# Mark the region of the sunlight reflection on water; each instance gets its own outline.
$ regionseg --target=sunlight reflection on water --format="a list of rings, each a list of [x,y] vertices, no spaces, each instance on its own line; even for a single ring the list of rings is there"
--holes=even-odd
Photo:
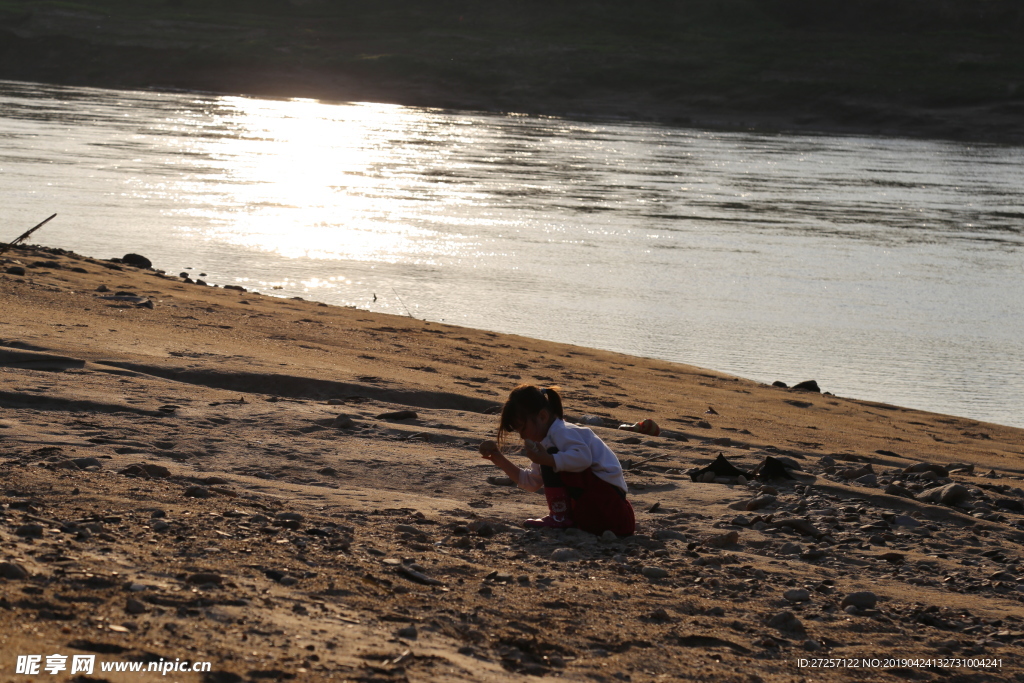
[[[140,251],[173,274],[191,266],[214,282],[400,314],[407,304],[415,316],[691,363],[764,381],[816,379],[831,392],[1024,426],[1024,340],[1022,247],[1024,152],[1021,148],[873,138],[716,133],[637,123],[604,123],[420,109],[390,105],[99,90],[0,82],[0,152],[8,225],[28,227],[55,210],[61,216],[39,234],[40,242],[102,257]]]

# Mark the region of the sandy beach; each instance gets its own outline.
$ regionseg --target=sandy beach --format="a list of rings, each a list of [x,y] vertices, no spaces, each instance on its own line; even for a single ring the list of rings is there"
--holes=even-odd
[[[0,680],[119,681],[505,681],[557,678],[574,681],[1024,680],[1024,497],[1024,430],[813,391],[771,386],[690,366],[191,282],[169,273],[42,248],[15,248],[0,258],[0,608],[9,628],[0,629]],[[524,383],[561,386],[569,421],[587,420],[623,461],[639,528],[632,538],[603,538],[576,531],[526,531],[521,520],[544,514],[544,496],[519,490],[476,453],[479,441],[494,437],[497,410],[510,389]],[[207,662],[204,673],[103,671],[103,664]],[[721,456],[747,474],[743,478],[690,475]],[[783,478],[753,479],[753,470],[770,458],[787,466]],[[656,438],[615,428],[644,419],[654,419],[663,430]],[[38,677],[17,673],[19,657],[40,656]],[[70,673],[74,655],[94,656],[94,671]],[[66,668],[46,673],[47,656],[66,656]]]

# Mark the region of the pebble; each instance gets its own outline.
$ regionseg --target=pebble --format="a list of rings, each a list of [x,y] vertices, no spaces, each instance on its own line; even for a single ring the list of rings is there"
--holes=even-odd
[[[186,488],[183,494],[185,497],[202,498],[208,498],[212,495],[208,488],[200,486],[193,486]]]
[[[354,420],[349,416],[345,414],[340,414],[332,421],[332,426],[339,429],[352,429],[356,426]]]
[[[723,547],[728,545],[732,545],[737,543],[739,539],[739,533],[736,531],[731,531],[726,533],[709,537],[704,540],[705,544],[715,547]]]
[[[189,575],[186,580],[186,583],[197,585],[214,584],[219,585],[223,582],[223,578],[221,575],[211,572],[200,572]]]
[[[170,476],[171,474],[170,470],[166,467],[160,465],[149,463],[144,463],[139,465],[148,475],[154,478],[165,478]]]
[[[18,526],[15,531],[16,535],[24,537],[42,537],[44,533],[44,527],[40,524],[31,523]]]
[[[854,482],[864,486],[873,487],[877,486],[878,482],[877,475],[872,473],[855,478]]]
[[[2,562],[0,565],[0,576],[9,580],[22,580],[28,578],[28,572],[21,566],[15,563],[7,562]]]
[[[903,486],[901,484],[893,482],[887,485],[884,491],[886,494],[906,498],[914,498],[914,494]]]
[[[845,607],[852,606],[859,610],[868,609],[873,609],[877,602],[877,598],[876,594],[870,591],[861,591],[847,594],[843,599],[841,603],[841,607]]]
[[[746,507],[746,511],[753,511],[761,509],[768,506],[773,505],[777,502],[777,498],[775,495],[767,494],[762,494],[747,502]]]
[[[911,527],[917,527],[921,526],[921,522],[907,515],[901,515],[894,517],[891,523],[896,526]]]
[[[121,258],[122,262],[128,265],[140,268],[147,269],[152,267],[152,263],[151,260],[141,255],[134,253],[128,253]]]
[[[767,623],[771,627],[783,632],[795,632],[799,633],[805,631],[803,624],[792,612],[787,611],[783,611],[770,618]]]
[[[551,559],[557,562],[568,562],[578,560],[580,556],[578,552],[571,548],[558,548],[553,551],[551,555]]]
[[[150,526],[151,530],[158,532],[168,529],[171,525],[169,522],[162,519],[158,519],[157,521],[151,523]]]
[[[25,276],[26,272],[25,268],[21,266],[10,266],[6,269],[6,273],[18,276]]]
[[[655,566],[644,566],[641,571],[642,575],[651,579],[662,579],[668,577],[669,573],[666,569]]]
[[[415,639],[419,636],[416,628],[413,624],[405,627],[398,630],[397,635],[402,638],[409,639]]]
[[[613,542],[619,539],[614,532],[610,530],[605,530],[601,536],[601,540],[607,542]],[[673,533],[679,533],[678,531]],[[678,534],[681,536],[683,534]]]
[[[126,601],[125,610],[128,614],[139,614],[147,612],[148,610],[147,606],[142,602],[134,598],[129,597]]]
[[[901,553],[895,552],[887,552],[879,555],[878,554],[877,558],[892,563],[902,563],[905,559],[905,555]]]
[[[917,499],[924,502],[933,503],[937,503],[945,505],[958,505],[971,499],[970,491],[962,484],[952,483],[945,486],[937,487],[927,490],[918,495]]]
[[[488,476],[486,480],[489,483],[496,486],[512,486],[514,485],[512,481],[508,476],[499,475],[497,476]]]
[[[811,599],[810,591],[806,589],[792,589],[784,592],[783,597],[790,602],[805,602]]]
[[[388,412],[380,414],[376,416],[377,419],[392,420],[402,420],[415,419],[419,416],[416,412],[409,410],[402,410],[400,411]]]

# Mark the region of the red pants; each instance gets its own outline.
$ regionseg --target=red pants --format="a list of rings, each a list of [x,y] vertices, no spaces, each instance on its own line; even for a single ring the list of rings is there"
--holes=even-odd
[[[558,476],[570,492],[571,515],[577,527],[587,532],[599,535],[610,529],[618,536],[629,536],[635,532],[635,518],[632,506],[617,487],[601,479],[589,468],[582,472],[557,472]]]

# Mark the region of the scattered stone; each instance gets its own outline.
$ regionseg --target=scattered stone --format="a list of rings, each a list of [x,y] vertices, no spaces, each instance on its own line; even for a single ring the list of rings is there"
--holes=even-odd
[[[839,475],[845,479],[852,480],[874,473],[871,464],[866,464],[858,468],[848,468],[840,471]]]
[[[748,511],[753,511],[761,509],[777,503],[777,497],[770,494],[762,494],[752,499],[746,503],[745,510]]]
[[[495,529],[490,523],[482,520],[478,520],[470,523],[467,527],[469,531],[481,537],[489,538],[495,534]]]
[[[884,491],[885,494],[906,498],[914,498],[914,493],[904,487],[898,483],[894,482],[887,485]]]
[[[166,478],[171,475],[171,471],[166,467],[160,465],[149,463],[142,463],[138,466],[149,476],[155,478]]]
[[[193,486],[186,488],[183,494],[185,497],[202,498],[210,498],[212,494],[209,489],[202,486]]]
[[[905,556],[903,553],[893,552],[888,552],[878,555],[877,558],[894,564],[901,563],[905,561]]]
[[[824,534],[808,521],[798,518],[786,518],[778,520],[774,520],[770,526],[791,528],[801,534],[806,536],[810,536],[816,539],[820,538]]]
[[[877,602],[877,598],[876,594],[870,591],[861,591],[847,594],[843,599],[841,603],[841,607],[853,606],[858,610],[864,610],[873,609]]]
[[[488,476],[486,480],[489,483],[496,486],[514,486],[514,484],[508,476],[499,475],[497,476]]]
[[[650,579],[662,579],[668,577],[669,573],[666,569],[655,566],[644,566],[641,571],[642,575]]]
[[[223,577],[217,573],[209,572],[199,572],[189,575],[186,580],[186,583],[196,585],[205,585],[210,584],[221,585],[223,581]]]
[[[873,473],[870,473],[854,479],[854,482],[864,486],[870,487],[874,487],[878,485],[877,475]]]
[[[432,578],[410,566],[403,564],[398,567],[398,572],[412,580],[422,584],[429,585],[443,586],[444,585],[442,581]]]
[[[133,253],[127,253],[121,259],[121,263],[135,267],[144,269],[148,269],[152,267],[152,262],[147,258],[141,255]]]
[[[933,503],[954,506],[970,501],[971,497],[969,489],[961,484],[956,483],[952,483],[945,486],[938,487],[927,490],[918,495],[917,499],[923,502]]]
[[[806,589],[792,589],[784,592],[783,596],[787,601],[796,603],[809,601],[811,597],[810,591]]]
[[[345,414],[340,414],[332,421],[332,427],[340,429],[352,429],[356,426],[354,420],[349,416]]]
[[[605,542],[613,542],[619,539],[614,532],[610,530],[606,530],[601,536],[601,540]],[[685,537],[683,537],[677,540],[685,540]],[[677,534],[680,532],[672,532]],[[678,534],[681,536],[683,534]]]
[[[29,574],[22,566],[11,562],[0,562],[0,577],[10,580],[22,580],[28,578]]]
[[[805,629],[801,621],[791,612],[787,611],[783,611],[778,613],[770,618],[767,623],[770,627],[775,628],[782,632],[803,633]]]
[[[397,633],[398,637],[409,639],[415,639],[419,636],[416,628],[413,624],[405,627],[398,630]]]
[[[126,613],[135,615],[144,613],[148,611],[148,607],[142,602],[134,598],[129,597],[126,601],[125,608]]]
[[[335,476],[339,473],[335,468],[331,467],[325,467],[318,470],[317,469],[317,473],[326,476]]]
[[[791,388],[796,391],[804,391],[820,393],[820,389],[819,386],[815,380],[809,380],[798,383]]]
[[[418,418],[418,414],[416,412],[409,410],[402,410],[400,411],[388,412],[377,415],[376,418],[379,419],[399,421],[404,420],[414,419]]]
[[[912,527],[917,527],[921,526],[921,522],[908,515],[899,515],[892,519],[891,523],[895,526]]]
[[[33,523],[29,523],[18,526],[14,532],[19,536],[26,537],[41,538],[44,533],[44,528],[41,524]]]
[[[6,273],[17,276],[25,276],[26,272],[25,268],[21,266],[10,266],[6,268]]]
[[[575,550],[571,548],[564,547],[562,548],[558,548],[553,551],[551,555],[551,559],[557,562],[568,562],[578,560],[580,557],[579,553]]]
[[[736,544],[739,539],[739,533],[735,530],[722,534],[708,537],[704,539],[704,543],[709,546],[721,548],[730,545]]]
[[[949,473],[948,468],[929,463],[917,463],[904,469],[902,473],[905,475],[915,473],[924,473],[929,472],[933,473],[939,477],[948,477]]]

